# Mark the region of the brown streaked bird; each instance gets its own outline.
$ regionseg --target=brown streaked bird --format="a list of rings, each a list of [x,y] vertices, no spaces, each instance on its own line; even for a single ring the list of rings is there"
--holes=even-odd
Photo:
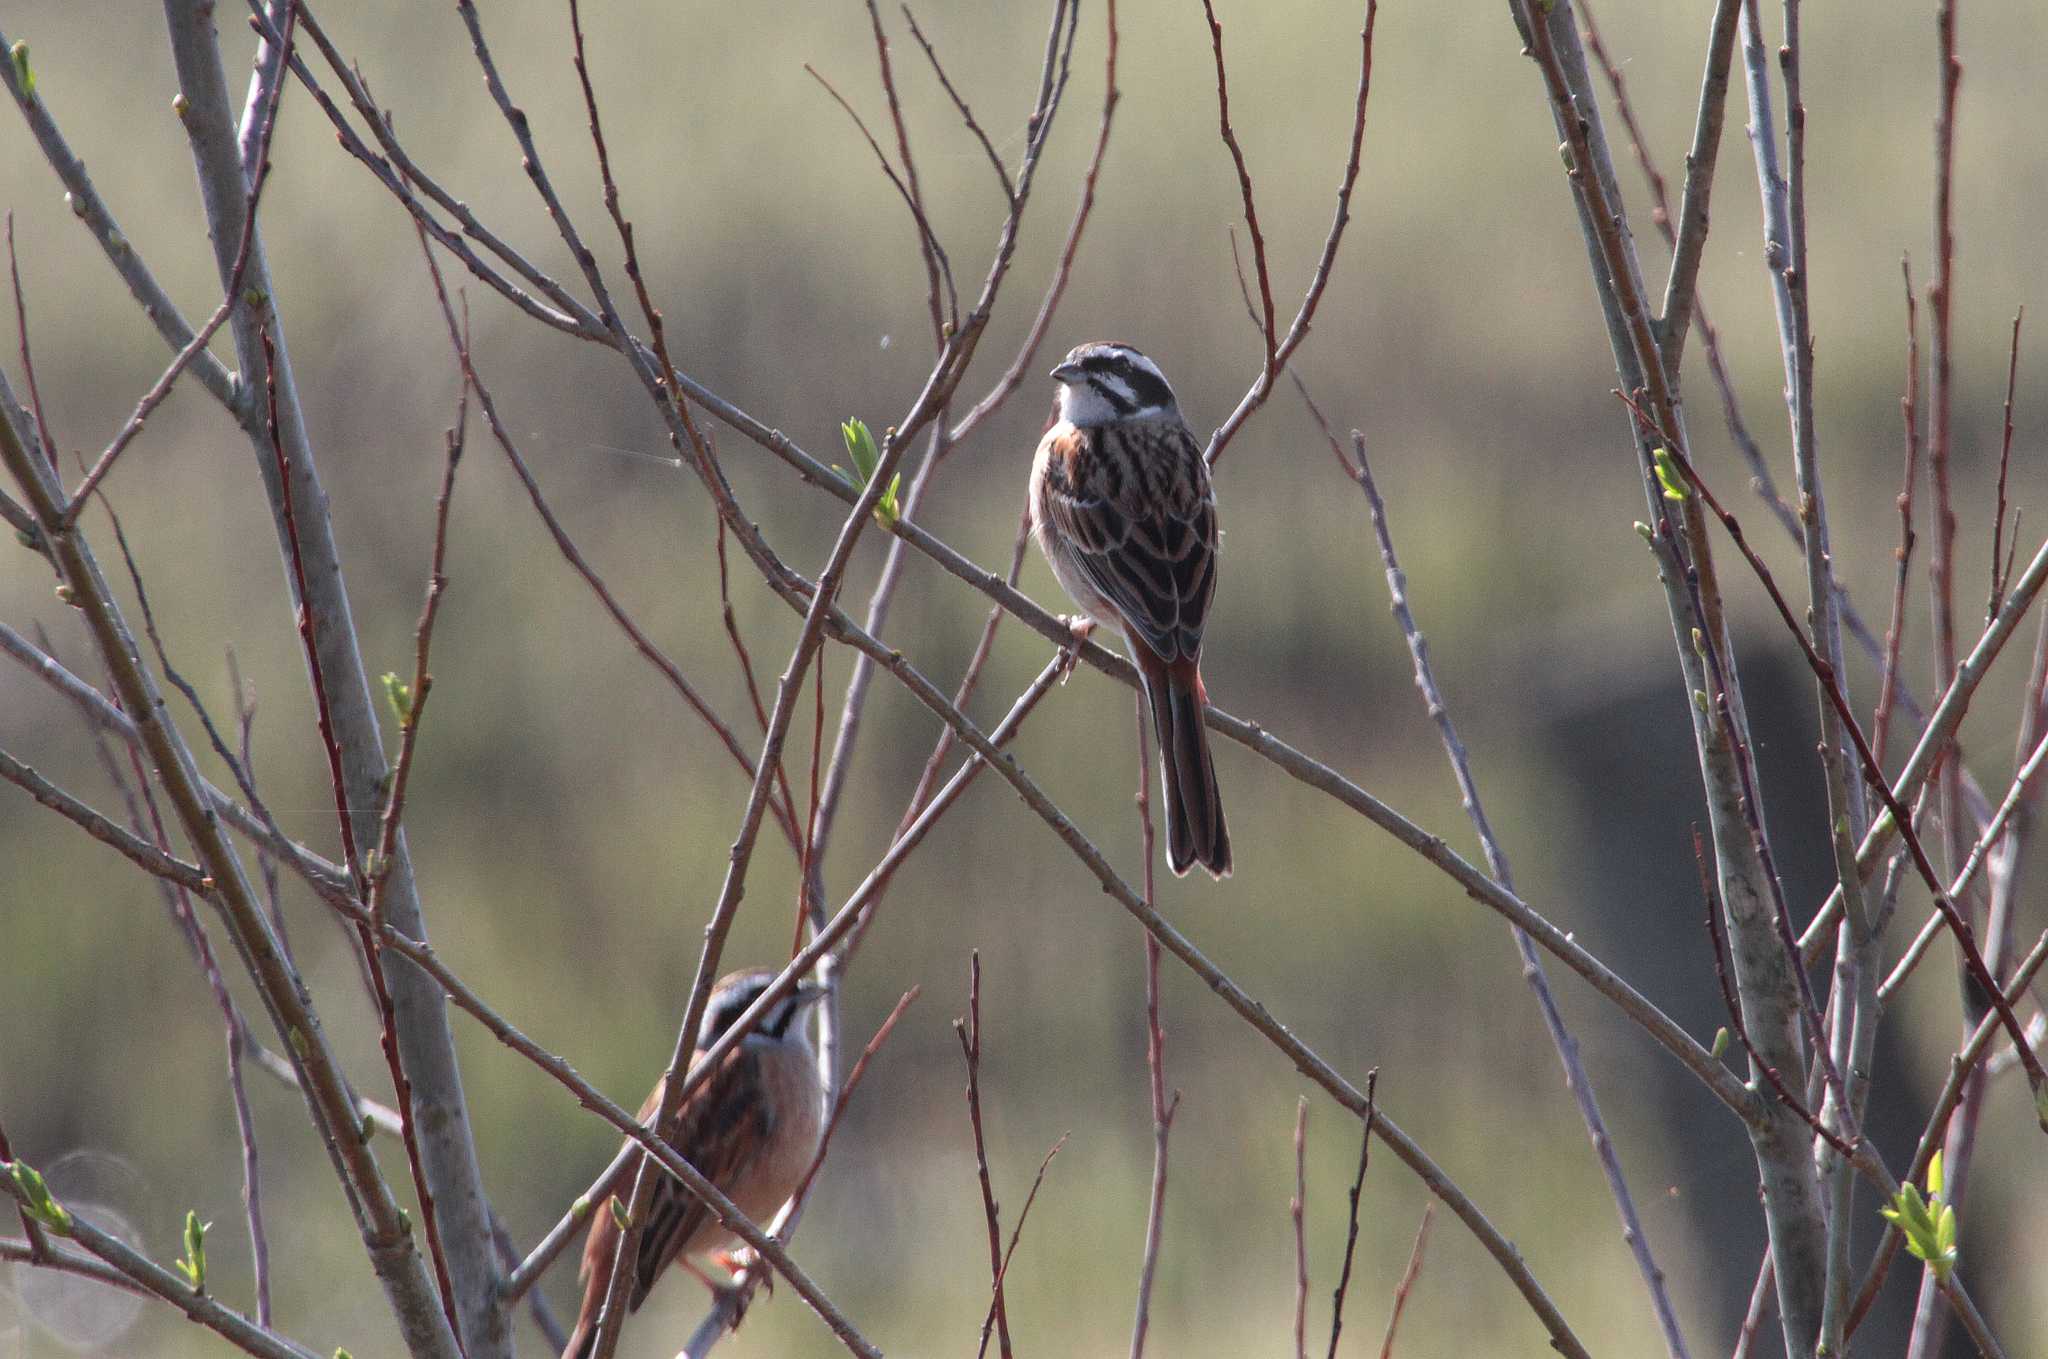
[[[1232,872],[1231,849],[1203,718],[1207,702],[1199,665],[1203,631],[1215,587],[1218,532],[1215,499],[1200,446],[1179,411],[1173,391],[1155,363],[1129,344],[1093,342],[1075,347],[1050,374],[1060,385],[1057,418],[1037,447],[1030,479],[1030,509],[1036,537],[1059,582],[1087,618],[1120,632],[1141,678],[1161,755],[1169,868],[1180,876],[1197,862],[1219,880]]]
[[[776,1003],[683,1104],[673,1146],[754,1221],[765,1224],[795,1189],[817,1149],[821,1127],[822,1093],[816,1061],[802,1022],[803,1011],[825,993],[807,982]],[[689,1257],[722,1255],[741,1243],[674,1178],[663,1174],[656,1185],[638,1245],[627,1294],[628,1312],[637,1312],[661,1273],[676,1262],[716,1291],[722,1286],[695,1266]],[[594,1345],[609,1273],[620,1235],[609,1198],[594,1209],[579,1275],[585,1291],[577,1322],[562,1359],[586,1359]],[[695,1052],[699,1057],[762,995],[776,974],[766,970],[734,972],[718,981],[707,1003]],[[630,1159],[617,1182],[622,1207],[645,1156]],[[638,1115],[644,1124],[658,1112],[666,1077],[649,1094]]]

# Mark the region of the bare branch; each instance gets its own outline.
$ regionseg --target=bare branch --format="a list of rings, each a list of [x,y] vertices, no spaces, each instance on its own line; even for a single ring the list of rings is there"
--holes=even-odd
[[[2010,575],[2010,560],[2002,550],[2007,503],[2007,480],[2012,446],[2013,414],[2021,327],[2024,315],[2024,306],[2016,311],[2012,325],[2007,385],[2003,409],[2003,429],[1996,489],[1991,556],[1991,582],[1986,611],[1987,619],[1996,615],[2006,577]]]
[[[249,185],[243,208],[239,241],[218,308],[139,402],[133,414],[78,485],[64,513],[65,522],[76,522],[94,489],[99,485],[123,450],[139,435],[149,414],[168,396],[173,384],[243,300],[238,295],[249,265],[256,236],[256,214],[270,169],[268,154],[275,129],[284,80],[274,77],[269,80],[253,126],[246,130],[244,158]],[[278,49],[287,56],[291,52],[297,7],[286,5]]]
[[[1307,1096],[1299,1096],[1293,1138],[1295,1169],[1295,1191],[1289,1206],[1295,1245],[1296,1279],[1293,1313],[1293,1334],[1295,1359],[1306,1359],[1306,1313],[1310,1285],[1304,1217],[1306,1190],[1305,1154],[1308,1101]]]
[[[1327,1359],[1336,1359],[1359,1228],[1358,1224],[1360,1203],[1369,1162],[1370,1148],[1376,1114],[1376,1089],[1378,1069],[1368,1070],[1366,1078],[1367,1110],[1361,1140],[1359,1167],[1349,1191],[1345,1247],[1338,1281],[1333,1293],[1332,1325]],[[1425,1228],[1434,1206],[1433,1202],[1425,1206],[1424,1220]],[[1411,1268],[1418,1268],[1416,1261],[1411,1260]],[[1400,1298],[1397,1294],[1397,1314]]]
[[[1159,1015],[1159,943],[1149,932],[1144,936],[1146,977],[1145,993],[1148,1087],[1153,1129],[1153,1164],[1130,1353],[1130,1359],[1142,1359],[1150,1321],[1150,1301],[1163,1234],[1165,1193],[1168,1173],[1168,1146],[1172,1121],[1181,1097],[1177,1090],[1170,1104],[1166,1099],[1163,1066],[1163,1032]],[[1147,907],[1155,907],[1155,832],[1150,809],[1151,756],[1149,751],[1150,727],[1142,698],[1135,706],[1139,777],[1135,801],[1140,828],[1144,897]]]
[[[984,1138],[979,1089],[979,1063],[982,1031],[979,1011],[981,972],[978,950],[970,953],[968,1007],[966,1017],[952,1023],[965,1060],[967,1079],[965,1090],[983,1212],[987,1228],[992,1297],[987,1317],[981,1328],[977,1359],[986,1351],[992,1327],[999,1339],[999,1351],[1004,1359],[1011,1359],[1012,1349],[1004,1296],[1002,1241],[998,1206],[993,1191]]]
[[[1212,434],[1203,456],[1213,467],[1234,435],[1270,395],[1273,382],[1306,336],[1334,267],[1337,252],[1350,217],[1350,199],[1360,168],[1368,97],[1370,93],[1373,42],[1378,0],[1367,0],[1366,17],[1361,33],[1361,60],[1348,157],[1338,190],[1336,212],[1301,304],[1284,337],[1276,342],[1274,313],[1263,243],[1254,212],[1251,183],[1229,126],[1224,81],[1220,30],[1208,0],[1203,3],[1209,17],[1218,75],[1218,91],[1224,136],[1236,161],[1262,301],[1262,327],[1265,343],[1264,363],[1259,375],[1223,424]]]
[[[1515,891],[1511,865],[1488,820],[1465,749],[1433,671],[1427,645],[1408,605],[1406,577],[1395,553],[1385,507],[1371,471],[1364,435],[1352,431],[1352,461],[1347,465],[1334,436],[1311,400],[1308,405],[1329,439],[1340,465],[1345,465],[1364,494],[1385,574],[1394,617],[1410,651],[1416,686],[1436,726],[1468,816],[1481,843],[1491,876],[1505,891]],[[1563,1067],[1566,1084],[1575,1101],[1622,1221],[1623,1233],[1645,1285],[1669,1356],[1683,1359],[1688,1352],[1659,1266],[1652,1252],[1590,1080],[1578,1055],[1579,1045],[1558,1008],[1534,944],[1520,928],[1511,929],[1524,976],[1532,988],[1545,1028]]]
[[[68,1237],[105,1266],[100,1268],[63,1247],[40,1259],[29,1259],[30,1264],[76,1274],[160,1298],[243,1352],[265,1359],[318,1359],[313,1353],[222,1305],[133,1249],[117,1237],[77,1213],[69,1213]],[[27,1204],[24,1194],[10,1174],[0,1178],[0,1187],[19,1204]],[[0,1240],[0,1258],[21,1258],[34,1250]],[[5,1166],[10,1173],[16,1162]]]
[[[1380,1359],[1392,1359],[1395,1340],[1401,1318],[1414,1287],[1421,1274],[1435,1203],[1425,1205],[1407,1264],[1396,1287],[1380,1353]],[[1334,1344],[1330,1359],[1334,1359]]]

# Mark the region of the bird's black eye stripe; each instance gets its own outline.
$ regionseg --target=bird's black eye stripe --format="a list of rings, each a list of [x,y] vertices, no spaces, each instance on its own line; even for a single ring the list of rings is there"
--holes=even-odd
[[[1091,377],[1089,385],[1121,415],[1128,415],[1138,408],[1125,394],[1120,384]]]
[[[1121,414],[1128,414],[1135,410],[1165,408],[1176,404],[1170,388],[1153,369],[1121,351],[1109,351],[1092,358],[1087,367],[1117,378],[1130,395],[1112,392],[1107,385],[1099,381],[1091,384],[1108,397]]]

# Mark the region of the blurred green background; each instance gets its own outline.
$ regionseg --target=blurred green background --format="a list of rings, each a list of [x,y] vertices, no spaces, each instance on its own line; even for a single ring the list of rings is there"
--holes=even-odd
[[[1380,18],[1365,162],[1335,279],[1296,366],[1333,418],[1365,432],[1419,617],[1523,894],[1706,1039],[1720,1022],[1687,827],[1701,818],[1671,635],[1650,564],[1631,528],[1642,499],[1537,77],[1501,4],[1388,2]],[[960,1353],[973,1344],[989,1290],[961,1072],[949,1020],[963,1009],[970,950],[985,966],[983,1078],[993,1174],[1013,1221],[1038,1160],[1064,1134],[1008,1283],[1012,1330],[1031,1354],[1120,1353],[1127,1346],[1151,1155],[1137,929],[1009,793],[983,781],[900,877],[850,977],[848,1025],[862,1041],[903,989],[925,988],[851,1112],[798,1241],[798,1258],[892,1353]],[[593,606],[474,422],[408,820],[434,938],[446,959],[531,1034],[631,1106],[667,1056],[745,782],[727,756]],[[839,420],[907,407],[929,360],[915,238],[857,133],[803,71],[825,73],[882,132],[886,123],[864,11],[854,4],[585,6],[624,203],[683,367],[830,461]],[[1517,1243],[1597,1355],[1659,1353],[1655,1326],[1502,924],[1362,821],[1231,745],[1218,747],[1237,875],[1162,884],[1163,906],[1226,970],[1353,1080],[1377,1065],[1385,1104]],[[0,1113],[22,1155],[104,1187],[69,1191],[116,1203],[163,1259],[188,1206],[214,1222],[215,1287],[247,1304],[236,1150],[214,1006],[149,883],[12,790],[0,793]],[[408,670],[455,372],[409,221],[335,139],[303,88],[287,89],[262,224],[371,672]],[[1058,323],[1024,390],[945,467],[923,514],[948,541],[989,565],[1006,556],[1049,387],[1049,356],[1086,337],[1136,342],[1162,362],[1198,430],[1228,413],[1256,370],[1228,233],[1240,215],[1198,6],[1120,7],[1123,96],[1092,222]],[[1228,527],[1207,663],[1211,691],[1477,856],[1432,729],[1411,684],[1360,499],[1285,388],[1238,438],[1218,470]],[[1896,535],[1903,308],[1898,261],[1929,275],[1933,26],[1926,6],[1816,6],[1806,14],[1814,330],[1837,567],[1880,631]],[[749,741],[752,720],[718,626],[712,515],[614,355],[548,333],[470,286],[477,360],[559,513],[647,628]],[[174,658],[219,714],[231,645],[258,695],[256,769],[293,833],[335,852],[324,763],[251,451],[217,406],[184,383],[110,481]],[[1183,1093],[1154,1309],[1153,1354],[1279,1350],[1293,1290],[1290,1142],[1296,1097],[1310,1087],[1170,960],[1163,985],[1169,1085]],[[1956,200],[1960,606],[1974,620],[1989,563],[1990,490],[2011,313],[2037,302],[2048,145],[2039,135],[2048,13],[2029,5],[1966,11]],[[1738,1127],[1666,1058],[1553,967],[1695,1354],[1726,1353],[1764,1232]],[[156,6],[29,2],[2,9],[8,40],[28,39],[42,92],[131,238],[192,319],[218,300]],[[1257,181],[1277,297],[1289,315],[1325,234],[1349,121],[1360,14],[1349,6],[1223,4],[1236,126]],[[62,449],[91,457],[166,362],[17,119],[0,116],[4,203],[14,216],[41,391]],[[574,276],[446,6],[329,5],[324,15],[418,158],[561,279]],[[390,1354],[396,1340],[326,1164],[292,1094],[252,1073],[280,1318],[314,1348]],[[2022,1085],[2008,1077],[1991,1102],[1964,1215],[1966,1275],[2015,1355],[2048,1350],[2047,1175]],[[530,1244],[617,1144],[557,1087],[458,1017],[488,1189]],[[1817,901],[1827,881],[1811,687],[1765,602],[1723,550],[1791,898]],[[1733,93],[1702,293],[1721,327],[1752,431],[1791,481],[1741,90]],[[1124,871],[1137,872],[1130,693],[1085,671],[1046,703],[1016,747]],[[1102,13],[1086,16],[1017,263],[965,392],[977,396],[1009,364],[1066,232],[1102,99]],[[617,258],[604,221],[561,7],[525,1],[486,8],[505,77],[533,119],[542,153],[607,263]],[[992,176],[895,14],[887,16],[923,187],[963,282],[979,277],[1003,214]],[[1399,1351],[1405,1355],[1525,1355],[1544,1337],[1497,1269],[1453,1220],[1438,1221]],[[1014,160],[1043,42],[1046,6],[934,5],[920,19],[993,139]],[[1664,170],[1675,176],[1689,135],[1709,0],[1599,12]],[[936,728],[893,683],[878,683],[825,877],[836,897],[885,845]],[[1872,1131],[1901,1166],[1955,1046],[1956,991],[1940,954],[1895,1009],[1881,1047]],[[1372,1353],[1425,1197],[1390,1155],[1367,1180],[1347,1351]],[[718,444],[749,513],[802,569],[816,570],[841,519],[836,502],[727,431]],[[0,665],[0,745],[104,806],[112,802],[74,712],[16,667]],[[1357,1126],[1313,1093],[1308,1137],[1311,1334],[1326,1334]],[[887,635],[950,686],[985,615],[983,599],[915,557]],[[363,1088],[383,1090],[349,950],[304,892],[286,887],[301,960]],[[1750,496],[1693,343],[1695,454],[1791,588],[1798,560]],[[97,673],[44,568],[23,550],[0,566],[0,615]],[[766,836],[728,960],[786,952],[795,871]],[[2008,780],[2023,643],[1987,686],[1964,735],[1971,765],[1995,798]],[[2030,540],[2048,523],[2039,469],[2048,405],[2032,396],[2037,342],[2025,341],[2013,499]],[[788,1291],[756,1308],[729,1353],[830,1355],[837,1345]],[[669,1282],[627,1332],[622,1354],[671,1355],[704,1299]],[[797,620],[741,570],[733,605],[771,681]],[[219,1345],[157,1308],[117,1337],[86,1343],[112,1355],[215,1353]],[[1049,649],[1006,626],[974,712],[989,723]],[[0,1272],[0,1355],[63,1353]],[[1897,1268],[1865,1336],[1871,1354],[1901,1350],[1917,1270]],[[1663,258],[1632,165],[1622,169],[1646,270],[1661,280]],[[233,4],[221,10],[238,95],[253,43]],[[870,533],[848,583],[863,607],[886,545]],[[1924,582],[1909,627],[1911,675],[1924,693]],[[1034,552],[1023,586],[1064,609]],[[832,715],[849,653],[827,656]],[[1908,890],[1901,925],[1918,925],[1925,894]]]

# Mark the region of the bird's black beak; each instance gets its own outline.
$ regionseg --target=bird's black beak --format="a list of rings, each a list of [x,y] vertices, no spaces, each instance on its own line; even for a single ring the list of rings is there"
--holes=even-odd
[[[1082,370],[1079,364],[1064,362],[1050,371],[1049,375],[1056,381],[1065,384],[1072,383],[1080,378]]]

